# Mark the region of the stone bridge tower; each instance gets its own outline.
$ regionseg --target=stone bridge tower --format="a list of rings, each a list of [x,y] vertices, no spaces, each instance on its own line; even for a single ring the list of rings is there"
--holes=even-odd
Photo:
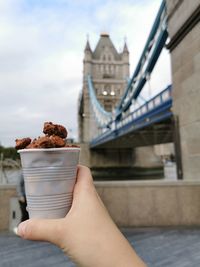
[[[90,75],[92,79],[97,99],[101,104],[105,110],[111,112],[115,107],[121,98],[123,94],[126,87],[129,76],[129,53],[126,42],[124,44],[123,50],[121,53],[117,51],[111,40],[109,35],[106,33],[102,33],[94,51],[93,52],[91,48],[88,39],[84,50],[83,71],[83,85],[82,94],[80,98],[79,107],[78,119],[79,125],[79,139],[81,143],[88,143],[94,137],[98,130],[98,126],[93,116],[93,113],[90,105],[90,101],[87,82],[87,76]]]
[[[89,147],[89,142],[94,138],[98,131],[98,126],[95,119],[91,106],[87,80],[88,75],[90,75],[92,79],[94,89],[98,100],[107,112],[111,112],[119,102],[124,92],[128,82],[129,76],[129,52],[125,41],[122,52],[118,52],[107,33],[102,33],[96,46],[93,52],[91,48],[89,41],[87,40],[84,52],[83,69],[83,86],[79,102],[78,116],[79,136],[79,140],[81,147],[80,163],[88,166],[93,170],[97,168],[105,168],[114,167],[121,168],[131,167],[136,164],[138,164],[138,159],[142,158],[142,164],[157,166],[157,157],[155,162],[152,151],[152,147],[143,149],[144,148],[115,148],[91,150]],[[149,164],[149,155],[151,155],[151,161]]]

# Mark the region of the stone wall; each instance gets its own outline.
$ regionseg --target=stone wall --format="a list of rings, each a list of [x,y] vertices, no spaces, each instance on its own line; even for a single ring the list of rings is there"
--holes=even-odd
[[[171,40],[171,45],[168,46],[171,51],[172,77],[173,85],[173,113],[179,117],[180,135],[182,156],[183,174],[184,179],[196,179],[200,180],[200,102],[200,22],[195,23],[200,15],[199,9],[200,9],[198,0],[190,1],[185,0],[183,1],[174,1],[168,0],[167,3],[168,17],[169,33]]]
[[[200,182],[172,181],[174,182],[164,181],[153,181],[143,182],[129,181],[121,182],[95,182],[96,187],[99,194],[114,221],[120,226],[133,227],[141,227],[146,226],[150,227],[165,226],[187,226],[200,225],[200,211],[199,207],[200,199]]]
[[[180,181],[141,181],[143,182],[135,181],[117,181],[115,182],[95,182],[95,185],[100,196],[114,221],[120,226],[133,227],[137,227],[147,226],[151,227],[162,226],[189,226],[200,225],[200,211],[199,207],[200,199],[200,182]],[[7,231],[9,227],[10,198],[16,196],[16,187],[11,185],[0,186],[0,231]]]
[[[9,229],[9,221],[10,205],[10,201],[11,197],[15,197],[16,195],[16,186],[14,185],[0,185],[0,231],[5,231]]]

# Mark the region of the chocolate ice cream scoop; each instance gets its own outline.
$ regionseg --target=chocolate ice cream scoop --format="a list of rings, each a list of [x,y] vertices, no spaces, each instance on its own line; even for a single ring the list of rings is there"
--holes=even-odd
[[[44,125],[43,130],[43,134],[44,132],[45,136],[37,137],[39,138],[35,139],[31,142],[31,138],[16,139],[16,149],[23,149],[28,148],[26,149],[45,148],[56,148],[65,147],[66,145],[67,130],[66,129],[64,126],[56,124],[54,124],[51,122],[45,122]]]
[[[47,134],[49,136],[54,135],[58,136],[62,138],[66,138],[67,136],[67,131],[65,127],[61,125],[55,124],[54,124],[51,122],[45,122],[44,124],[43,133]]]
[[[18,149],[23,149],[27,147],[31,142],[31,139],[29,138],[23,138],[21,139],[17,139],[15,140],[16,144],[15,148]]]

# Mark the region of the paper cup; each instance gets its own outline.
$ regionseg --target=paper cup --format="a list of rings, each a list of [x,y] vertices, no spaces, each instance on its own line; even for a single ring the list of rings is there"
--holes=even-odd
[[[30,218],[61,218],[65,216],[71,207],[73,192],[76,179],[77,167],[79,159],[80,148],[73,148],[60,148],[38,149],[23,149],[18,151],[20,154],[25,184],[25,188],[27,200],[27,208]]]

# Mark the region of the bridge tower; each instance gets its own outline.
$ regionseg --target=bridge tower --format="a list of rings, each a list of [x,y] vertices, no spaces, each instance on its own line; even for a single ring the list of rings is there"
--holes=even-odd
[[[92,50],[88,39],[84,50],[83,69],[83,86],[79,102],[78,115],[79,137],[81,148],[80,163],[88,166],[93,169],[98,168],[111,168],[115,167],[122,168],[130,168],[136,165],[139,166],[156,166],[161,164],[152,156],[149,162],[149,153],[153,155],[152,147],[146,148],[137,148],[133,149],[132,147],[125,148],[121,147],[94,149],[90,149],[89,144],[98,133],[99,128],[92,109],[90,96],[88,88],[88,74],[91,78],[94,90],[98,101],[107,112],[112,112],[112,111],[120,101],[125,89],[126,89],[129,77],[129,53],[126,41],[124,42],[124,46],[121,52],[118,52],[113,43],[108,33],[102,33],[94,50]],[[142,158],[142,164],[138,159]]]
[[[102,33],[94,51],[92,51],[89,40],[87,40],[84,52],[83,69],[83,85],[82,94],[80,100],[78,119],[79,121],[79,139],[81,143],[88,143],[95,136],[98,131],[98,126],[93,116],[94,116],[90,105],[90,101],[88,89],[87,78],[89,74],[92,79],[95,90],[96,96],[98,100],[106,111],[111,112],[119,101],[123,94],[129,77],[129,53],[126,42],[124,42],[123,52],[118,52],[110,38],[109,34],[105,33]]]

